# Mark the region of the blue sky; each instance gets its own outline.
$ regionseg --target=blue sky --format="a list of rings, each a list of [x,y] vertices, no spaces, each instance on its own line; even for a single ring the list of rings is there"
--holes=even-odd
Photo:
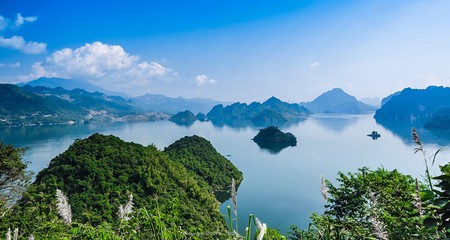
[[[290,102],[309,101],[330,88],[339,87],[358,98],[369,97],[382,97],[406,87],[423,88],[430,85],[450,85],[450,1],[415,1],[411,0],[389,1],[378,0],[368,1],[136,1],[36,1],[0,0],[0,83],[14,83],[27,81],[43,76],[86,80],[106,88],[135,95],[147,93],[161,93],[169,96],[204,97],[227,101],[261,101],[273,95]]]

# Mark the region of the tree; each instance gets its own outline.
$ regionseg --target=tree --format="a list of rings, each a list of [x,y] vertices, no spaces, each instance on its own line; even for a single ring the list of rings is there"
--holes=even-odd
[[[31,172],[26,170],[27,162],[24,162],[22,158],[27,148],[16,148],[11,145],[5,145],[0,141],[0,218],[5,214],[20,197],[22,192],[25,190],[30,181]]]

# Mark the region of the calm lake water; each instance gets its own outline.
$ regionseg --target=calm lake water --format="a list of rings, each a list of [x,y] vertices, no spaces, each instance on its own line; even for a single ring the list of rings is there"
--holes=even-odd
[[[112,134],[126,140],[146,145],[153,144],[162,149],[182,137],[188,135],[198,135],[208,139],[221,154],[227,156],[244,174],[244,180],[238,191],[238,207],[240,227],[245,228],[249,213],[253,213],[270,227],[278,228],[284,233],[288,232],[290,225],[294,224],[306,229],[310,221],[309,217],[312,212],[322,213],[324,201],[321,195],[320,174],[333,182],[339,172],[353,172],[364,166],[373,169],[383,167],[390,170],[397,169],[403,173],[422,179],[425,167],[421,155],[413,155],[414,146],[409,139],[409,128],[405,131],[390,130],[376,123],[371,115],[314,115],[304,120],[281,128],[281,130],[290,132],[297,136],[298,143],[296,147],[288,147],[276,153],[260,148],[251,140],[259,131],[259,127],[249,126],[230,127],[226,126],[215,127],[211,122],[197,122],[190,126],[180,126],[168,121],[153,122],[60,126],[12,128],[0,129],[0,140],[5,143],[28,148],[25,159],[31,161],[30,168],[36,172],[46,167],[52,158],[66,150],[75,139],[87,137],[93,133]],[[425,144],[428,153],[431,154],[441,146],[447,144],[446,135],[434,134],[418,129],[424,143],[429,139],[432,144]],[[437,165],[443,165],[450,160],[450,151],[445,151],[438,156],[432,171],[436,176],[439,172]],[[366,135],[374,130],[381,134],[381,138],[373,140]],[[222,205],[222,212],[226,214],[226,206],[232,203],[228,201]]]

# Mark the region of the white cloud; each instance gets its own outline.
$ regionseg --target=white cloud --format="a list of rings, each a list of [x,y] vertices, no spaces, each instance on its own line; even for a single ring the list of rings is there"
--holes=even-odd
[[[0,36],[0,47],[10,48],[18,50],[28,54],[37,54],[44,53],[46,50],[47,45],[46,43],[42,43],[29,41],[25,41],[23,37],[19,36],[14,36],[10,38],[6,38],[2,36]]]
[[[200,75],[196,76],[196,77],[194,81],[198,86],[201,86],[207,84],[216,84],[217,82],[216,80],[212,79],[205,75]]]
[[[37,16],[23,17],[20,12],[19,14],[18,12],[17,17],[15,21],[15,25],[16,27],[20,27],[22,25],[27,22],[33,22],[37,20]]]
[[[0,63],[0,68],[6,67],[13,68],[17,68],[21,66],[21,63],[19,62],[15,62],[17,63]]]
[[[320,66],[320,62],[316,62],[318,61],[312,63],[308,66],[312,69],[314,69]]]
[[[72,78],[88,80],[111,90],[124,91],[128,89],[138,93],[146,92],[151,86],[152,81],[158,79],[167,79],[172,75],[172,70],[156,62],[149,62],[140,60],[140,56],[128,54],[120,45],[111,45],[98,42],[94,42],[74,49],[66,48],[55,52],[46,58],[45,62],[37,62],[33,64],[31,78],[44,77],[53,77]]]

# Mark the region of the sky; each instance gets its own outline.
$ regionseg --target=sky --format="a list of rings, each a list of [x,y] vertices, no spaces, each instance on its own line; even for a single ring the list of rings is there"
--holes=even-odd
[[[338,87],[357,98],[374,97],[381,98],[407,87],[422,88],[432,85],[450,86],[450,1],[379,0],[363,1],[323,0],[319,1],[283,0],[214,1],[208,0],[174,1],[135,1],[101,1],[89,0],[65,1],[0,0],[0,83],[14,83],[25,82],[42,77],[56,77],[88,81],[110,90],[124,92],[136,96],[148,93],[161,94],[173,97],[202,97],[225,101],[262,101],[273,96],[289,102],[310,101],[325,91]]]

